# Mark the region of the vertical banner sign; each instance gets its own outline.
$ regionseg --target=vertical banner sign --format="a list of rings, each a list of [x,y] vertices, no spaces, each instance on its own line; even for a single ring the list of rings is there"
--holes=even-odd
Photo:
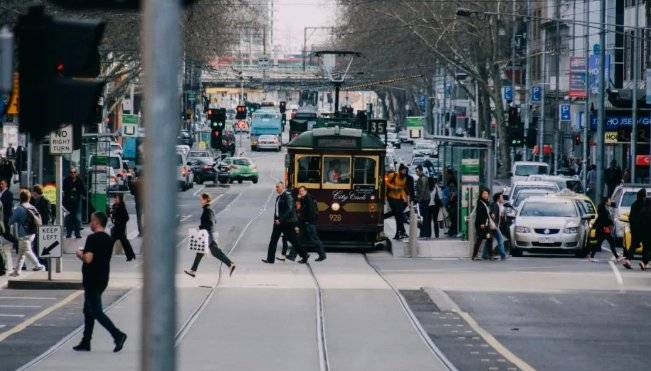
[[[586,85],[586,67],[585,58],[579,57],[571,57],[570,60],[569,90],[569,96],[573,98],[586,98],[586,93],[585,89]]]
[[[571,121],[570,103],[561,103],[559,106],[559,113],[560,121],[564,122],[568,122]]]
[[[537,103],[541,102],[542,94],[542,90],[541,86],[533,86],[531,89],[531,101]]]
[[[589,76],[590,86],[592,94],[599,94],[600,66],[600,56],[597,54],[590,56],[589,61]],[[605,58],[605,72],[606,80],[610,78],[610,55],[606,53]],[[606,86],[608,85],[606,81]]]
[[[651,104],[651,69],[647,69],[646,72],[646,92],[645,96],[646,96],[645,100],[647,104]]]

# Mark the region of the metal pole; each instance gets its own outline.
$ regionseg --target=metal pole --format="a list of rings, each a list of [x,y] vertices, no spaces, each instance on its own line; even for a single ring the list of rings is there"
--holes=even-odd
[[[582,133],[582,183],[585,190],[587,183],[588,145],[588,139],[589,127],[591,123],[590,110],[590,100],[591,92],[589,74],[590,41],[590,27],[588,27],[590,15],[590,0],[584,0],[585,6],[584,12],[585,14],[585,38],[584,42],[585,46],[585,91],[586,95],[585,99],[584,120],[584,125]]]
[[[523,153],[523,161],[528,159],[527,149],[528,131],[531,120],[531,71],[532,73],[531,64],[531,43],[530,41],[532,33],[532,24],[531,19],[527,18],[526,54],[525,59],[526,66],[525,93],[525,105],[524,130]],[[527,16],[531,16],[531,0],[527,0],[526,7]]]
[[[176,319],[176,298],[175,283],[177,218],[173,217],[176,213],[176,197],[169,197],[176,194],[175,176],[175,151],[176,131],[168,129],[177,126],[177,104],[180,98],[179,89],[179,76],[182,51],[179,27],[180,11],[179,0],[143,0],[142,43],[144,67],[145,116],[150,126],[145,142],[146,149],[144,186],[150,192],[145,192],[144,204],[147,211],[144,215],[145,229],[143,266],[142,339],[141,369],[147,371],[174,371],[176,367],[175,337]]]
[[[606,54],[606,0],[600,0],[600,21],[601,25],[600,34],[600,49],[599,94],[598,117],[596,137],[596,172],[595,201],[599,202],[603,196],[604,168],[604,132],[605,110],[605,102],[606,76],[605,72]]]
[[[62,206],[63,190],[63,160],[61,155],[55,155],[55,170],[56,196],[56,209],[55,224],[63,227],[64,222]],[[62,259],[57,257],[56,262],[56,272],[59,273],[62,271]],[[50,260],[50,269],[48,269],[48,279],[51,279],[51,274],[52,266]]]
[[[636,169],[635,162],[637,142],[638,100],[639,72],[640,74],[640,49],[639,26],[639,2],[635,2],[635,25],[633,41],[633,57],[634,61],[633,66],[633,80],[632,122],[629,166],[631,177],[631,182],[635,184],[636,176]]]
[[[306,71],[306,64],[307,52],[306,48],[307,32],[307,27],[304,27],[304,34],[303,53],[303,58],[302,65],[303,71]]]
[[[340,87],[340,83],[336,82],[338,83],[335,83],[335,101],[334,112],[335,116],[336,116],[339,110],[339,99]]]
[[[560,76],[560,56],[561,52],[560,33],[560,0],[555,0],[555,16],[556,20],[555,29],[555,68],[556,72],[555,81],[555,113],[554,111],[555,122],[558,126],[558,130],[554,132],[555,141],[554,142],[556,148],[553,148],[554,168],[554,174],[558,175],[562,138],[562,127],[560,117],[560,104],[559,99],[560,88],[559,84]]]
[[[543,62],[542,72],[543,82],[541,88],[541,112],[539,121],[538,126],[538,139],[539,159],[540,163],[544,161],[544,130],[546,95],[546,89],[547,51],[543,49],[543,54],[542,58]]]

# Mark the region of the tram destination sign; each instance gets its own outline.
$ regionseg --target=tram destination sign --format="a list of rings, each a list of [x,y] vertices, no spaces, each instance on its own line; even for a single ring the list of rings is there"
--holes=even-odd
[[[374,194],[375,190],[375,186],[373,185],[354,185],[354,192],[357,194],[371,195]]]
[[[360,147],[360,143],[358,138],[330,138],[326,137],[324,138],[316,138],[316,147],[329,148],[356,148]]]

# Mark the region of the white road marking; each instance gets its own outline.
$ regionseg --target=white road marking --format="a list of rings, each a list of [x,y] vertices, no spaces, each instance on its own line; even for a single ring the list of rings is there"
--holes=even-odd
[[[196,196],[205,189],[205,186],[202,185],[201,187],[196,190],[193,194],[193,196]]]
[[[39,308],[43,306],[35,305],[0,305],[0,308]]]
[[[550,297],[549,300],[555,303],[560,305],[561,304],[562,304],[560,300],[559,300],[555,297]]]
[[[180,218],[180,222],[182,223],[186,221],[192,217],[192,215],[185,215]]]
[[[617,280],[618,285],[622,286],[623,284],[623,280],[622,276],[620,272],[617,268],[613,261],[609,261],[609,264],[615,276],[616,282]]]
[[[602,299],[603,302],[614,308],[615,307],[617,307],[617,305],[611,301],[606,299]]]
[[[74,300],[84,292],[82,291],[75,291],[59,302],[51,306],[26,320],[15,326],[9,330],[2,333],[0,333],[0,342],[4,341],[8,337],[19,332],[58,309],[66,305]]]
[[[0,296],[0,299],[22,300],[58,300],[58,298],[50,297],[14,297],[4,296]]]
[[[23,314],[8,314],[0,313],[0,317],[14,317],[21,318],[26,316]]]

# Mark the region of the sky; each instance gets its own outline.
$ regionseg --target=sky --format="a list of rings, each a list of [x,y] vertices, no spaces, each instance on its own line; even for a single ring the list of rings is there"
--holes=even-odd
[[[275,27],[275,44],[280,46],[282,51],[287,51],[291,53],[299,53],[303,47],[303,43],[304,27],[335,26],[335,0],[275,0]],[[313,36],[308,39],[308,48],[311,43],[317,43],[322,42],[328,38],[328,31],[324,30],[315,31]]]

